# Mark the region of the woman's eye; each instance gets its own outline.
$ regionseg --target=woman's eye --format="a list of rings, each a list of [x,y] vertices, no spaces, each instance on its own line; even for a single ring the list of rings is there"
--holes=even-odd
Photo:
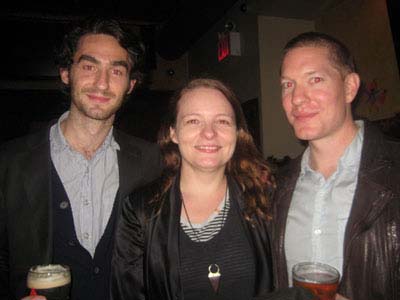
[[[186,124],[199,124],[199,120],[195,119],[190,119],[186,121]]]

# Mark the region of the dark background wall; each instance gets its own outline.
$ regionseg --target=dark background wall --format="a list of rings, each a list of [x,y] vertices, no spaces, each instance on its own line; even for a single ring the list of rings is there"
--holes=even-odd
[[[12,90],[0,90],[0,98],[3,104],[0,114],[0,143],[41,129],[46,127],[53,122],[65,111],[69,109],[69,101],[60,91],[54,90],[20,90],[16,91]],[[171,92],[165,91],[138,90],[132,95],[123,106],[116,116],[115,126],[130,134],[137,136],[150,141],[155,141],[159,127],[167,109],[167,105]]]

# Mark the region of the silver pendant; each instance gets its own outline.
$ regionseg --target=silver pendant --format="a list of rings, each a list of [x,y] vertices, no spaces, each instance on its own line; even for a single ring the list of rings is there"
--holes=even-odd
[[[210,264],[208,268],[209,274],[208,272],[208,277],[215,293],[218,293],[219,284],[221,275],[219,267],[217,264]]]

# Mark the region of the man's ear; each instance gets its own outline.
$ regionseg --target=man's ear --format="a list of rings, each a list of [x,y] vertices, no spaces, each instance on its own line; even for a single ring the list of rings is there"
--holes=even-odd
[[[69,85],[69,72],[68,68],[60,68],[59,71],[60,77],[63,83],[67,85]]]
[[[360,78],[358,74],[353,72],[346,75],[345,80],[345,95],[346,103],[351,103],[355,98],[359,89],[360,85]]]
[[[175,128],[171,127],[169,128],[170,132],[170,137],[173,142],[177,144],[178,144],[178,141]]]
[[[129,84],[129,88],[127,94],[130,94],[133,90],[136,84],[137,80],[133,79],[131,80],[130,80]]]

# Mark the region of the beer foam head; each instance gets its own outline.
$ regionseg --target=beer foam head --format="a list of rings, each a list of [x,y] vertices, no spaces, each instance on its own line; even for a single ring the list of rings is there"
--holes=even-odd
[[[28,274],[27,283],[28,288],[39,289],[45,289],[57,287],[69,284],[71,280],[69,268],[61,265],[40,265],[31,268]]]

